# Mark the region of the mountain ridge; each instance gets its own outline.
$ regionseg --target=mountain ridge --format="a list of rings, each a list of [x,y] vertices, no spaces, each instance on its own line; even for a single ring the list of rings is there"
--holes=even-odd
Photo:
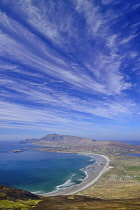
[[[124,142],[120,142],[112,140],[102,141],[97,141],[93,139],[86,138],[68,135],[50,134],[49,134],[39,139],[27,139],[23,142],[26,143],[32,143],[32,144],[44,147],[50,147],[55,148],[53,147],[60,148],[70,148],[82,150],[82,149],[89,150],[95,150],[103,151],[107,150],[113,152],[119,151],[128,152],[140,152],[140,146],[138,145],[132,145]]]

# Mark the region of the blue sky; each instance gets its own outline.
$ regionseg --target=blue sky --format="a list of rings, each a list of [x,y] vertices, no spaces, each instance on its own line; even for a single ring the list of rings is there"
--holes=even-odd
[[[1,0],[0,3],[0,104],[0,140],[21,139],[33,137],[41,137],[46,134],[51,133],[66,134],[94,138],[98,140],[140,140],[140,130],[140,44],[139,40],[140,32],[140,5],[139,0],[132,1],[128,0],[50,0]]]

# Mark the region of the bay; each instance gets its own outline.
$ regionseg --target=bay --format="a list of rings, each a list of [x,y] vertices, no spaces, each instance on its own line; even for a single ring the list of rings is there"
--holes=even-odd
[[[16,147],[7,145],[8,149],[5,148],[2,153],[2,147],[0,153],[0,184],[25,190],[36,193],[41,194],[53,191],[80,183],[86,176],[86,167],[90,164],[95,162],[95,159],[91,159],[90,157],[83,155],[64,153],[44,152],[28,150],[24,149],[23,145],[18,146],[16,143]],[[23,152],[15,153],[10,152],[11,150],[16,149],[21,149],[22,146]]]

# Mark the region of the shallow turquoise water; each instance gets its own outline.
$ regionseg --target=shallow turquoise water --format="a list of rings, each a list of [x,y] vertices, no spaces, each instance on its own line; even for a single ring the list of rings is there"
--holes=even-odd
[[[44,193],[56,190],[60,188],[67,187],[79,183],[86,177],[85,173],[87,165],[96,161],[89,157],[82,155],[72,154],[56,153],[46,152],[32,151],[26,150],[23,152],[17,153],[13,153],[8,151],[6,152],[0,152],[0,184],[5,185],[38,193]]]

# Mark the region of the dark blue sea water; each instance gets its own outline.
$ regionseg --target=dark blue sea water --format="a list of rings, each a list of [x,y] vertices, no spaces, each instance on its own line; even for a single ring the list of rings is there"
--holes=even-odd
[[[0,153],[3,152],[1,153],[11,152],[11,151],[20,149],[24,151],[28,150],[26,149],[29,148],[36,148],[40,146],[25,144],[20,144],[20,143],[16,141],[17,142],[9,141],[0,141]]]
[[[140,139],[139,141],[137,140],[126,140],[124,141],[120,141],[118,142],[122,142],[134,145],[140,145]]]
[[[56,190],[60,188],[67,187],[80,183],[86,176],[86,166],[92,163],[96,161],[87,156],[75,154],[54,153],[48,152],[42,152],[30,150],[25,150],[32,145],[22,145],[10,143],[6,144],[0,142],[0,184],[9,186],[30,191],[36,193],[45,193]],[[24,152],[15,153],[10,152],[16,149],[22,149]]]
[[[96,161],[87,156],[74,154],[55,153],[47,152],[40,152],[35,150],[36,146],[30,145],[19,144],[18,142],[0,142],[0,184],[9,186],[30,191],[30,192],[41,193],[45,193],[57,190],[61,188],[66,187],[80,183],[86,176],[86,166]],[[24,152],[16,153],[10,152],[17,149],[21,149]],[[139,145],[140,142],[130,141],[126,143],[132,144]],[[28,150],[27,148],[32,148],[32,150]],[[134,154],[135,156],[139,156],[138,154]],[[133,154],[128,154],[131,155]]]

